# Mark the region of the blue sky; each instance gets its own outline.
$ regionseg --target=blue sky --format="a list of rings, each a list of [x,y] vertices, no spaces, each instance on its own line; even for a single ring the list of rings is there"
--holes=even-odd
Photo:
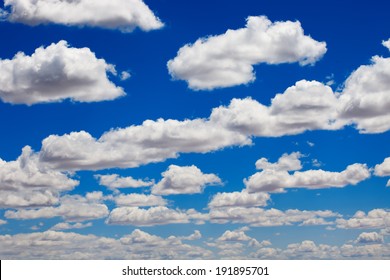
[[[390,254],[390,212],[389,208],[390,160],[389,135],[390,125],[390,44],[388,4],[383,1],[363,3],[332,1],[320,5],[307,1],[202,1],[104,0],[97,4],[88,0],[74,1],[33,1],[7,0],[2,3],[0,30],[3,38],[0,49],[0,127],[3,136],[0,143],[0,253],[1,259],[79,259],[163,259],[224,258],[307,259],[328,258],[341,259],[387,259]]]

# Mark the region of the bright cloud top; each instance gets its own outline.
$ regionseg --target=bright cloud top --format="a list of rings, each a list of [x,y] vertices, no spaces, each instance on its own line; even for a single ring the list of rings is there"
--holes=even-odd
[[[263,158],[256,162],[257,167],[263,169],[262,171],[256,173],[244,181],[248,192],[284,192],[286,188],[295,188],[318,189],[334,187],[343,187],[349,185],[355,185],[364,180],[370,177],[370,172],[368,168],[365,164],[355,164],[349,165],[343,172],[333,172],[321,170],[296,171],[302,169],[299,160],[300,153],[293,153],[289,155],[285,154],[279,159],[277,163],[269,163],[267,159]],[[295,171],[291,175],[288,171]]]
[[[104,59],[98,59],[92,51],[88,48],[71,48],[66,41],[61,41],[56,44],[52,44],[46,48],[42,47],[36,49],[34,53],[30,56],[20,52],[12,59],[0,60],[0,99],[7,103],[16,104],[24,104],[31,105],[39,103],[60,102],[65,99],[80,102],[94,102],[108,100],[112,100],[125,95],[123,89],[114,85],[108,78],[107,73],[116,74],[114,66],[106,63]]]
[[[375,167],[375,175],[382,177],[386,177],[390,176],[390,157],[389,157],[385,159],[383,163],[379,164],[378,163]],[[390,179],[387,183],[387,186],[390,187]]]
[[[98,0],[100,1],[89,0],[4,0],[5,7],[10,6],[11,10],[8,20],[12,22],[19,22],[30,25],[35,25],[48,23],[52,23],[68,25],[100,27],[110,29],[118,29],[124,32],[130,32],[138,27],[143,30],[147,31],[162,28],[163,24],[142,0]]]
[[[167,171],[162,173],[163,179],[157,184],[152,188],[152,193],[162,195],[183,194],[187,194],[202,193],[204,188],[209,185],[219,185],[223,183],[220,178],[214,174],[204,174],[200,169],[193,165],[191,166],[186,166],[182,167],[174,165],[170,165]]]
[[[130,176],[128,177],[122,177],[117,174],[111,174],[109,175],[95,175],[94,177],[99,180],[99,184],[103,186],[105,186],[112,189],[125,188],[139,188],[143,187],[152,186],[154,183],[154,181],[146,181],[138,179],[135,179]]]
[[[177,56],[168,62],[168,68],[171,75],[174,79],[187,81],[190,88],[197,90],[209,90],[249,83],[255,80],[255,74],[252,66],[261,63],[274,64],[298,62],[302,65],[313,64],[321,58],[327,50],[325,42],[319,42],[304,34],[303,30],[299,21],[293,22],[289,21],[272,23],[266,16],[252,16],[247,19],[246,27],[236,30],[228,30],[225,34],[198,39],[195,43],[186,45],[179,50]]]

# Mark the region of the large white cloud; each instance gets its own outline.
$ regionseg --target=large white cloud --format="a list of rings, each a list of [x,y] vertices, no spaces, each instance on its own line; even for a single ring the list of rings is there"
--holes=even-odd
[[[266,206],[269,199],[270,199],[270,195],[267,193],[253,193],[251,194],[245,191],[240,192],[222,193],[218,193],[214,195],[212,199],[208,205],[210,208],[227,207],[247,207],[262,206]]]
[[[162,173],[163,179],[154,186],[153,185],[152,192],[154,194],[162,195],[183,194],[189,194],[202,193],[205,187],[211,185],[218,185],[223,184],[221,180],[217,175],[213,174],[206,174],[202,172],[199,168],[193,165],[191,166],[183,166],[169,165],[168,170]]]
[[[4,0],[5,7],[10,6],[11,10],[8,20],[12,22],[19,22],[30,25],[35,25],[48,23],[65,24],[63,25],[91,26],[112,29],[118,29],[124,32],[131,32],[137,27],[147,31],[161,28],[163,24],[142,0],[63,0]]]
[[[71,48],[65,40],[45,47],[37,48],[31,56],[26,55],[20,51],[13,59],[0,60],[0,98],[5,102],[15,104],[25,104],[30,105],[38,103],[59,102],[65,99],[69,99],[80,102],[94,102],[106,100],[112,100],[125,94],[122,88],[115,86],[108,78],[107,73],[116,74],[114,66],[106,63],[105,59],[98,59],[92,51],[88,48]]]
[[[168,69],[173,78],[187,81],[190,88],[197,90],[206,89],[210,90],[216,88],[226,87],[249,83],[256,78],[252,66],[260,63],[277,64],[298,62],[302,65],[313,64],[323,56],[327,50],[325,42],[319,42],[304,34],[300,22],[271,22],[266,16],[252,16],[247,19],[246,27],[236,30],[228,30],[225,34],[198,39],[194,44],[189,44],[182,47],[175,58],[168,62]]]
[[[105,186],[112,189],[125,188],[137,188],[151,186],[154,184],[154,181],[146,181],[138,179],[135,179],[129,176],[130,177],[122,177],[117,174],[111,174],[109,175],[95,175],[94,177],[98,180],[100,185]]]
[[[67,195],[60,198],[60,205],[57,207],[43,207],[35,209],[29,209],[9,210],[5,212],[5,217],[9,219],[18,219],[22,220],[31,219],[47,218],[60,217],[67,221],[83,221],[87,220],[100,219],[108,216],[109,212],[108,208],[105,204],[77,195],[69,196],[71,195]]]
[[[16,160],[7,162],[0,159],[0,207],[4,208],[13,207],[45,206],[54,204],[58,202],[58,197],[60,192],[71,190],[79,184],[79,182],[70,178],[64,173],[46,168],[40,162],[37,154],[33,152],[29,146],[23,147],[22,154]]]
[[[321,170],[316,170],[296,171],[291,174],[287,171],[291,171],[302,168],[300,164],[298,164],[299,159],[296,158],[296,153],[289,155],[283,155],[276,164],[270,164],[267,159],[263,158],[257,161],[256,166],[263,169],[262,171],[258,172],[244,180],[247,192],[283,192],[285,188],[297,188],[318,189],[334,187],[344,187],[348,185],[355,185],[364,180],[370,177],[370,172],[365,164],[355,164],[349,165],[343,172],[333,172]],[[294,161],[292,166],[285,165],[286,158],[288,159],[293,158]]]
[[[107,224],[120,224],[125,225],[129,224],[137,226],[148,226],[170,224],[184,224],[189,223],[194,220],[195,222],[200,223],[207,219],[207,215],[199,213],[192,209],[185,211],[177,210],[168,208],[164,206],[159,206],[146,209],[135,207],[121,207],[113,209],[110,214],[107,220]]]

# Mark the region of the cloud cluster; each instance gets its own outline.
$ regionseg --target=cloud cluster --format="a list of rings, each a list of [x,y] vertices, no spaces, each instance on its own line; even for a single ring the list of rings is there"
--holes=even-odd
[[[184,224],[192,222],[190,221],[195,221],[195,223],[203,223],[203,220],[207,219],[207,215],[199,213],[193,209],[191,209],[184,211],[172,209],[168,208],[164,206],[158,206],[154,207],[151,207],[147,209],[144,209],[136,207],[121,207],[113,209],[110,214],[107,220],[107,224],[131,225],[140,226],[148,226],[170,224]]]
[[[68,177],[68,175],[61,172],[49,169],[41,165],[37,154],[33,152],[29,146],[23,147],[22,154],[16,160],[7,162],[0,159],[0,208],[19,207],[46,206],[58,203],[58,197],[60,192],[71,190],[79,184],[79,182]]]
[[[0,60],[0,99],[4,102],[15,104],[25,104],[30,105],[40,103],[59,102],[65,99],[80,102],[94,102],[106,100],[112,100],[124,95],[123,89],[114,85],[108,78],[107,73],[116,74],[114,66],[106,63],[104,59],[98,59],[92,51],[88,48],[71,48],[66,41],[61,41],[56,44],[52,44],[45,48],[43,47],[37,48],[31,56],[26,55],[20,51],[13,59]]]
[[[348,185],[355,185],[364,180],[370,177],[370,172],[365,164],[355,164],[349,165],[343,172],[333,172],[321,170],[316,170],[296,171],[291,174],[288,172],[303,168],[299,159],[301,153],[293,153],[289,155],[285,154],[279,159],[277,163],[269,163],[266,158],[259,159],[256,163],[256,167],[263,170],[256,173],[244,181],[247,191],[251,193],[258,192],[284,192],[286,188],[295,188],[318,189],[334,187],[344,187]]]
[[[232,207],[228,208],[213,208],[210,210],[209,217],[210,221],[214,223],[234,223],[247,224],[256,227],[266,227],[288,225],[292,225],[302,223],[308,220],[316,221],[315,218],[319,223],[312,223],[312,225],[323,225],[329,223],[325,219],[338,217],[338,214],[328,210],[324,211],[305,211],[289,209],[291,210],[282,211],[277,209],[265,209],[253,207],[248,208],[240,207]]]
[[[118,29],[124,32],[130,32],[138,27],[145,31],[162,28],[163,24],[142,0],[100,0],[98,1],[90,0],[6,0],[4,2],[5,7],[10,6],[11,10],[8,20],[12,22],[19,22],[30,25],[34,25],[52,23],[74,26],[88,26],[105,28],[110,29]]]
[[[4,259],[107,259],[206,259],[211,258],[212,252],[206,249],[188,244],[182,242],[182,238],[172,236],[164,238],[144,232],[136,228],[132,233],[117,239],[104,237],[100,237],[91,234],[87,235],[83,235],[70,232],[64,232],[48,231],[44,232],[12,235],[0,235],[0,257]],[[30,250],[33,246],[34,250]]]
[[[105,186],[111,189],[126,188],[137,188],[151,186],[154,184],[154,181],[146,181],[138,179],[135,179],[130,176],[128,177],[122,177],[117,174],[111,174],[109,175],[94,175],[94,177],[98,180],[100,185]]]
[[[362,232],[358,237],[356,241],[356,243],[365,244],[379,243],[383,243],[384,241],[384,237],[376,232]]]
[[[57,207],[43,207],[35,209],[29,209],[9,210],[5,212],[5,217],[9,219],[15,219],[22,220],[33,219],[61,217],[65,220],[71,222],[82,222],[80,221],[99,219],[106,217],[109,213],[108,207],[104,204],[97,201],[88,199],[88,198],[77,195],[66,195],[60,198],[60,205]]]
[[[366,214],[365,212],[361,211],[357,211],[354,216],[349,219],[337,219],[336,222],[338,228],[347,229],[373,229],[380,228],[385,229],[390,228],[390,211],[383,209],[375,209],[370,211]]]
[[[185,194],[189,194],[202,193],[205,187],[211,185],[219,185],[223,183],[220,178],[214,174],[204,174],[200,169],[193,165],[191,166],[184,166],[184,167],[173,165],[168,166],[168,170],[162,173],[163,179],[154,186],[153,185],[152,192],[154,194],[162,195]]]
[[[246,27],[236,30],[228,30],[225,34],[198,39],[194,44],[189,44],[182,47],[175,58],[169,61],[167,65],[170,73],[173,78],[187,81],[190,88],[197,90],[210,90],[216,88],[228,87],[248,83],[256,79],[252,66],[261,63],[274,64],[298,62],[302,65],[313,64],[326,53],[326,43],[317,41],[304,34],[300,22],[271,22],[266,16],[252,16],[247,19]]]

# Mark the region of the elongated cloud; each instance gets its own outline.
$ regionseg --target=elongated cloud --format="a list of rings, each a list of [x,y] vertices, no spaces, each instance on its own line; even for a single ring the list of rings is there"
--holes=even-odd
[[[39,103],[60,102],[65,99],[80,102],[94,102],[115,99],[125,94],[122,88],[115,86],[108,78],[107,73],[116,74],[114,66],[106,63],[104,59],[97,59],[94,53],[88,48],[71,48],[66,41],[61,41],[56,44],[52,44],[46,48],[40,47],[30,56],[20,52],[12,59],[0,60],[0,99],[4,102],[15,104],[24,104],[31,105]]]
[[[246,27],[236,30],[228,30],[225,34],[198,39],[195,43],[186,45],[179,50],[177,56],[168,62],[168,68],[172,78],[187,81],[190,88],[197,90],[208,90],[245,84],[255,80],[255,74],[252,66],[261,63],[274,64],[298,62],[302,65],[313,64],[326,53],[326,43],[316,41],[309,36],[305,35],[300,22],[271,22],[266,16],[248,16]]]
[[[112,189],[123,188],[137,188],[151,186],[155,183],[152,181],[144,181],[139,179],[135,179],[131,177],[121,177],[117,174],[112,174],[108,175],[95,175],[94,177],[99,180],[99,184],[103,186],[105,186]]]
[[[249,207],[262,206],[266,206],[269,199],[270,199],[270,195],[266,193],[249,193],[245,191],[240,192],[222,193],[217,193],[208,204],[209,208],[230,207]]]
[[[145,31],[162,28],[163,24],[142,0],[101,0],[97,1],[91,0],[4,0],[5,7],[10,6],[11,10],[8,20],[12,22],[19,22],[30,25],[34,25],[52,23],[74,26],[90,26],[111,29],[118,29],[124,32],[132,32],[137,26]]]
[[[337,227],[345,229],[375,229],[379,228],[386,229],[390,228],[390,211],[383,209],[375,209],[370,211],[366,214],[365,212],[361,211],[357,211],[354,216],[349,219],[339,219],[335,222],[337,222]]]
[[[163,179],[152,188],[152,193],[160,195],[187,194],[202,193],[204,188],[209,185],[219,185],[223,183],[220,178],[214,174],[204,174],[200,169],[193,165],[191,166],[186,166],[182,167],[174,165],[170,165],[167,171],[162,173]]]
[[[296,171],[291,174],[287,171],[293,171],[301,168],[300,162],[298,165],[297,152],[290,155],[283,155],[276,164],[270,164],[267,159],[263,158],[256,163],[256,166],[262,168],[263,170],[256,173],[244,181],[247,192],[281,192],[285,191],[285,188],[295,188],[318,189],[334,187],[344,187],[348,185],[355,185],[364,180],[370,177],[370,172],[365,164],[353,164],[348,166],[344,171],[338,172],[333,172],[321,170],[316,170]],[[296,161],[292,166],[285,163],[292,160]]]
[[[119,206],[138,207],[159,206],[165,206],[168,202],[161,197],[153,195],[136,194],[132,194],[124,195],[122,194],[114,198],[115,203]]]

